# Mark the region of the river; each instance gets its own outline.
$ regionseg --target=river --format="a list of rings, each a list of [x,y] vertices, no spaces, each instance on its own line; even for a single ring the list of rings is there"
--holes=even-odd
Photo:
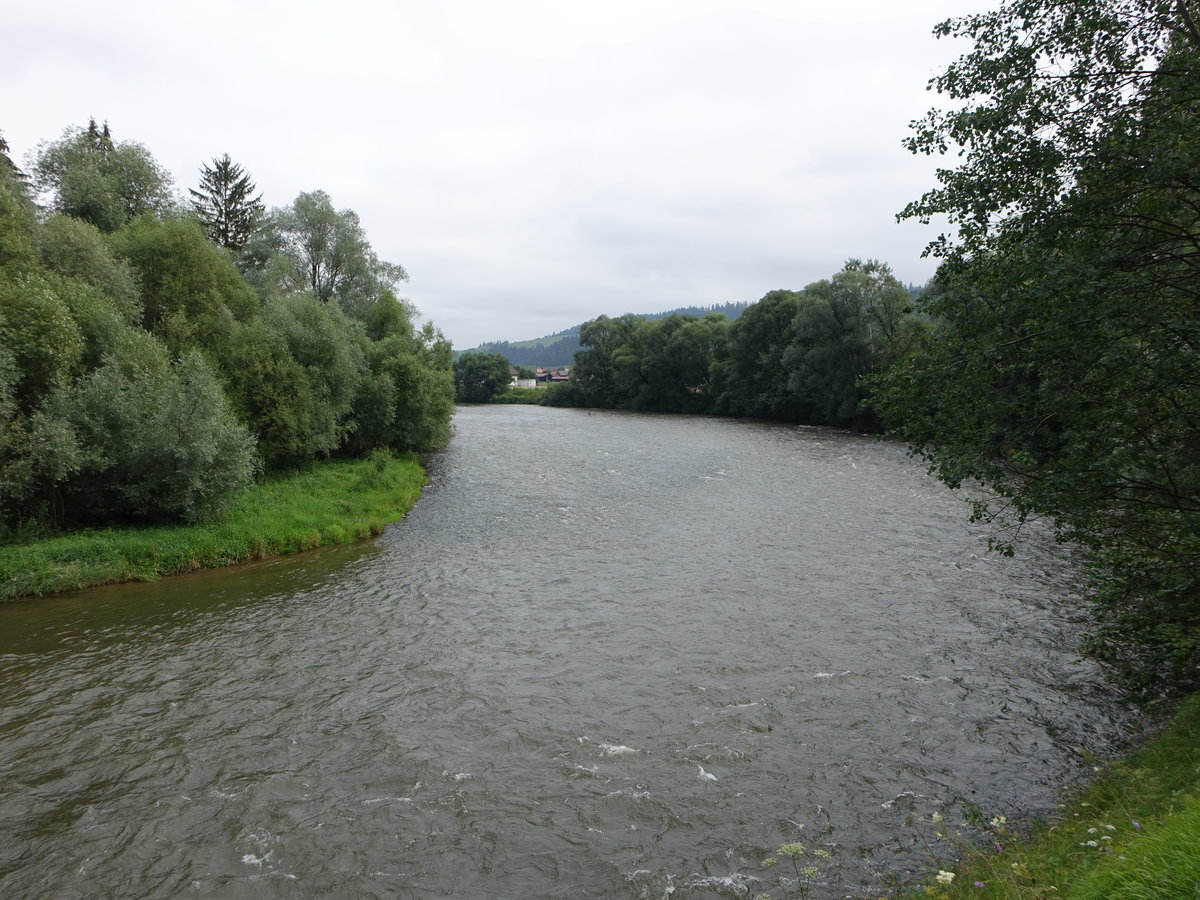
[[[762,864],[782,842],[802,842],[811,897],[877,896],[942,853],[929,818],[937,811],[953,826],[974,810],[1011,819],[1052,809],[1060,787],[1091,770],[1081,752],[1112,754],[1132,723],[1092,665],[1073,652],[1084,620],[1073,576],[1046,535],[1033,528],[1012,559],[986,552],[986,529],[967,524],[968,507],[891,441],[815,429],[727,420],[490,406],[459,408],[451,447],[429,459],[430,485],[410,514],[375,540],[262,563],[0,607],[0,895],[6,898],[273,897],[485,898],[786,896],[792,863]]]

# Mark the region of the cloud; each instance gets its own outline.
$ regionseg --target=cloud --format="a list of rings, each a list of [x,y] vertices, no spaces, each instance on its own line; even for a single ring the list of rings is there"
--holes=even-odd
[[[775,287],[799,287],[834,273],[849,256],[882,258],[905,280],[924,281],[934,268],[919,252],[933,234],[893,221],[896,211],[933,184],[933,164],[900,149],[907,125],[938,99],[924,90],[929,77],[963,48],[935,42],[929,32],[940,18],[969,11],[959,2],[801,4],[768,0],[648,0],[644,2],[400,2],[159,4],[136,0],[116,8],[66,0],[48,0],[9,11],[0,46],[0,79],[26,88],[7,96],[3,131],[18,155],[92,116],[109,121],[117,138],[144,142],[183,188],[195,183],[200,164],[227,151],[252,173],[270,206],[287,204],[301,191],[323,189],[338,207],[357,210],[379,256],[404,264],[413,277],[405,289],[419,309],[463,349],[488,339],[530,339],[598,315],[755,299]]]

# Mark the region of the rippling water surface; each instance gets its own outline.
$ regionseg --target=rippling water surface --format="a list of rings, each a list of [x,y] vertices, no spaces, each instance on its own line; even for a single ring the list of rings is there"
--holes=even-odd
[[[1013,560],[987,554],[984,533],[965,524],[967,509],[893,443],[818,430],[730,421],[512,407],[460,408],[452,447],[430,461],[431,485],[407,519],[375,541],[242,568],[0,607],[0,897],[717,897],[784,893],[789,870],[760,864],[780,843],[800,840],[819,863],[812,896],[879,895],[891,878],[928,863],[920,818],[939,810],[955,822],[969,805],[1011,818],[1051,807],[1058,787],[1083,770],[1078,748],[1107,753],[1127,726],[1091,667],[1072,653],[1080,616],[1070,574],[1048,545],[1027,544]]]

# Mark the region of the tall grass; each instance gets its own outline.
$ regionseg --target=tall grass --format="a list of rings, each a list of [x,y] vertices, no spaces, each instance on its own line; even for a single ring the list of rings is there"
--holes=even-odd
[[[387,524],[401,518],[417,500],[426,478],[415,456],[392,457],[380,455],[367,460],[322,462],[305,470],[264,480],[248,490],[224,519],[208,524],[86,530],[49,539],[0,544],[0,600],[10,600],[133,580],[150,580],[163,576],[345,542],[380,533]]]
[[[1073,900],[1190,900],[1200,897],[1200,697],[1187,698],[1169,729],[1134,753],[1104,770],[1098,781],[1065,804],[1056,820],[1035,825],[1029,834],[1013,833],[1005,824],[989,836],[988,845],[1003,850],[974,850],[955,866],[941,861],[939,868],[955,871],[952,885],[933,880],[914,897],[1030,900],[1051,897]]]

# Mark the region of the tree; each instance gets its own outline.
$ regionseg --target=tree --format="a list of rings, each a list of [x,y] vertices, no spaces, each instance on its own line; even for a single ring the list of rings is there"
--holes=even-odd
[[[368,350],[372,371],[389,377],[394,387],[390,402],[395,413],[386,434],[387,446],[399,450],[429,451],[443,448],[451,438],[450,421],[454,411],[455,389],[451,344],[431,323],[425,323],[420,330],[409,336],[394,334],[372,345]]]
[[[579,341],[582,349],[575,354],[569,392],[556,392],[555,405],[575,405],[583,407],[620,408],[625,394],[616,381],[618,375],[617,356],[628,343],[642,322],[639,316],[628,314],[615,319],[602,315],[581,325]]]
[[[259,312],[258,299],[226,254],[207,239],[197,223],[184,219],[164,219],[146,215],[133,220],[111,237],[111,244],[118,256],[129,264],[137,274],[140,283],[143,303],[143,327],[163,338],[171,349],[180,355],[187,346],[198,345],[212,349],[228,339],[233,321],[243,321]]]
[[[110,243],[96,227],[84,221],[60,214],[52,216],[36,231],[35,240],[39,260],[46,269],[59,275],[85,282],[108,297],[126,321],[141,324],[143,311],[137,276],[128,262],[115,254]]]
[[[790,332],[795,336],[782,353],[782,364],[787,376],[787,386],[807,423],[870,430],[878,429],[874,413],[862,404],[867,391],[862,381],[903,356],[915,326],[909,314],[909,293],[884,263],[852,259],[830,279],[809,285],[804,291]]]
[[[510,384],[509,361],[499,354],[481,353],[464,353],[453,363],[453,371],[455,387],[455,398],[458,402],[469,403],[485,403]]]
[[[34,260],[32,243],[35,221],[35,207],[30,194],[26,176],[13,164],[7,155],[8,145],[0,134],[0,271],[7,269],[14,272],[17,268],[27,268]]]
[[[233,417],[219,383],[206,360],[194,350],[175,363],[169,362],[165,349],[144,332],[124,358],[109,358],[99,369],[78,381],[57,403],[56,417],[72,426],[80,452],[74,475],[64,480],[63,489],[77,513],[98,520],[158,520],[196,521],[214,518],[249,484],[257,467],[253,439]]]
[[[39,191],[51,194],[51,209],[91,223],[104,232],[111,232],[144,212],[165,212],[171,205],[171,178],[142,144],[129,141],[114,143],[106,123],[101,131],[91,119],[87,130],[76,127],[66,129],[59,141],[39,145],[33,170],[35,185]]]
[[[923,309],[934,319],[938,338],[879,381],[876,403],[942,479],[954,487],[974,478],[993,491],[976,504],[976,515],[1016,529],[1029,517],[1051,516],[1063,537],[1087,549],[1100,628],[1090,648],[1143,690],[1200,686],[1200,324],[1200,124],[1200,39],[1194,2],[1019,0],[990,13],[942,23],[940,33],[969,36],[976,45],[934,83],[963,106],[918,122],[909,146],[918,153],[963,148],[961,165],[939,172],[940,185],[902,213],[918,219],[945,212],[958,227],[956,237],[941,236],[929,250],[945,258]]]
[[[730,325],[726,353],[714,371],[715,411],[722,414],[799,421],[803,416],[795,396],[788,388],[788,374],[783,365],[783,353],[793,340],[795,319],[800,307],[800,293],[775,289],[749,307]]]
[[[228,153],[212,160],[212,166],[203,163],[199,190],[189,188],[192,207],[211,241],[235,253],[240,252],[253,235],[266,211],[260,196],[255,196],[256,186],[241,166],[232,162]]]
[[[349,313],[362,317],[381,295],[409,277],[403,267],[379,259],[367,239],[357,214],[351,210],[336,211],[329,196],[323,190],[300,194],[291,206],[274,209],[265,225],[263,241],[250,249],[265,277],[267,287],[288,292],[307,290],[323,303],[337,302]]]
[[[56,282],[42,273],[0,278],[0,351],[6,354],[15,368],[9,388],[21,410],[31,412],[53,392],[69,383],[84,349],[83,336],[60,292]]]

